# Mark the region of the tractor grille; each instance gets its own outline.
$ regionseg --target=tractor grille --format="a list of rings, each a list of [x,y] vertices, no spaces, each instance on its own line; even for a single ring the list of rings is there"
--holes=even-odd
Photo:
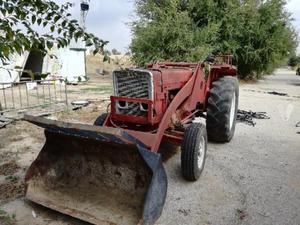
[[[114,87],[116,96],[136,98],[153,99],[152,94],[153,96],[153,86],[152,75],[149,71],[139,70],[125,70],[121,71],[114,71]],[[121,102],[116,105],[117,109],[116,109],[118,114],[130,115],[139,116],[147,116],[148,112],[146,110],[142,110],[141,104],[139,103],[126,102]]]

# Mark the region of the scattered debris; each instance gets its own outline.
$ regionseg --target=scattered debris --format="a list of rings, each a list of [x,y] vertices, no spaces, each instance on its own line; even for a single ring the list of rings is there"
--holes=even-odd
[[[294,126],[299,127],[300,127],[300,121]],[[300,131],[297,131],[297,134],[300,134]]]
[[[90,98],[86,100],[89,101],[89,103],[101,103],[105,102],[110,101],[110,100],[109,96],[108,98],[100,98],[90,99]]]
[[[74,111],[80,109],[89,105],[91,103],[87,100],[77,100],[79,101],[75,101],[71,102],[71,103],[73,107],[72,111],[73,110]]]
[[[37,218],[37,215],[34,210],[32,210],[32,214],[33,218]]]
[[[257,211],[258,214],[264,217],[269,217],[266,213],[258,212]]]
[[[97,75],[104,75],[104,70],[99,68],[98,67],[95,71]]]
[[[266,92],[269,94],[281,96],[288,96],[288,94],[286,93],[284,93],[273,91],[269,92]]]
[[[21,178],[21,180],[14,182],[9,182],[0,184],[0,204],[4,203],[10,200],[23,197],[25,196],[25,184],[23,180]]]
[[[28,111],[24,111],[22,114],[22,119],[23,117],[23,115],[29,115],[43,117],[49,116],[53,114],[61,112],[66,111],[66,108],[65,104],[57,104],[57,105],[49,107],[42,109],[44,108],[36,108]]]
[[[248,215],[247,211],[246,213],[245,210],[241,209],[236,209],[238,215],[240,220],[244,220]]]
[[[242,89],[245,91],[252,92],[261,93],[274,95],[283,96],[295,98],[300,98],[300,96],[298,95],[288,95],[290,94],[274,91],[264,91],[260,90],[248,89]]]
[[[187,209],[180,209],[177,211],[185,216],[188,216],[190,213],[190,209],[186,210]]]
[[[5,163],[1,165],[0,166],[0,175],[2,175],[7,176],[12,175],[17,172],[20,168],[16,163],[15,161],[12,161]]]
[[[6,125],[7,125],[13,122],[14,120],[10,118],[8,118],[2,115],[0,115],[0,129],[6,127]]]
[[[270,117],[266,115],[266,112],[255,112],[242,110],[238,110],[237,115],[237,121],[240,122],[246,123],[246,124],[254,127],[257,124],[252,120],[255,119],[270,119]]]

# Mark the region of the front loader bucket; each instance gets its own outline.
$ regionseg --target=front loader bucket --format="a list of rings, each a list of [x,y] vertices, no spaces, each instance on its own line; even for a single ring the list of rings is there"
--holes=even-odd
[[[143,144],[136,139],[120,129],[59,122],[37,117],[25,116],[25,120],[45,128],[46,142],[38,156],[28,170],[25,178],[27,186],[26,197],[30,200],[47,207],[94,224],[125,225],[132,225],[137,224],[144,225],[153,224],[161,214],[167,191],[167,177],[161,161],[160,155],[147,150]]]

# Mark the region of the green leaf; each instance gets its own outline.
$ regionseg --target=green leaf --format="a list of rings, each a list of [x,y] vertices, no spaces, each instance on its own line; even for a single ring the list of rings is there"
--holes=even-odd
[[[36,21],[36,16],[34,15],[32,15],[31,20],[31,21],[33,25]]]
[[[53,47],[53,42],[49,41],[47,41],[47,48],[50,49]]]
[[[22,45],[20,45],[16,40],[13,45],[13,47],[18,54],[21,55],[23,48],[22,50]]]
[[[65,27],[67,23],[67,20],[65,20],[61,23],[62,27]]]
[[[8,7],[7,10],[8,14],[12,14],[12,13],[14,9],[13,7]]]
[[[56,23],[61,17],[62,16],[58,15],[54,17],[54,23]]]
[[[37,24],[40,25],[42,21],[42,19],[40,18],[37,19]]]
[[[104,62],[109,62],[110,64],[110,57],[106,54],[104,54],[103,61]]]
[[[2,51],[4,56],[7,57],[9,56],[10,52],[10,50],[8,46],[3,46]]]
[[[7,30],[6,35],[6,39],[9,40],[13,40],[14,36],[14,34],[11,30]]]
[[[87,41],[86,44],[87,47],[92,46],[94,44],[90,41]]]
[[[3,16],[6,16],[6,9],[4,8],[0,8],[0,10]]]
[[[84,34],[80,31],[76,32],[74,35],[75,41],[76,41]]]
[[[98,47],[97,46],[93,52],[93,55],[97,54],[98,53],[99,53],[100,48]]]
[[[50,28],[51,32],[54,32],[55,28],[55,26],[53,24]]]

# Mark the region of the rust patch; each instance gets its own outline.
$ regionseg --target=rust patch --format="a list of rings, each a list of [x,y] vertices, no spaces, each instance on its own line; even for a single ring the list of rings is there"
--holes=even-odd
[[[6,163],[5,163],[1,165],[0,166],[0,175],[2,175],[6,176],[15,174],[20,168],[16,163],[15,161],[11,161]]]

